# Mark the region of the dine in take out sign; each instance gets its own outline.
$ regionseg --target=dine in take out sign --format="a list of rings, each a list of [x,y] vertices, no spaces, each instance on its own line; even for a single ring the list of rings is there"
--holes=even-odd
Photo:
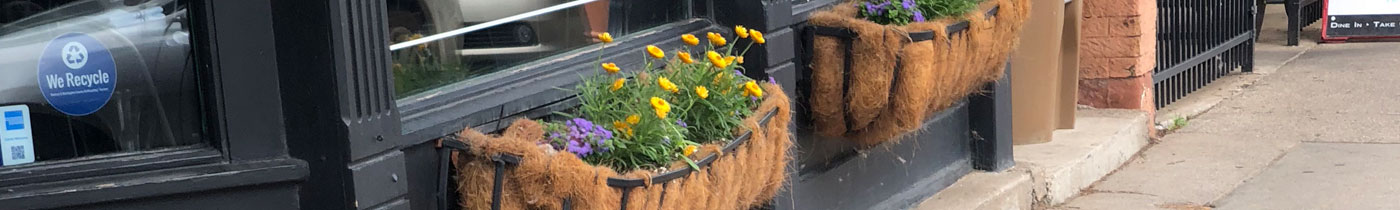
[[[1340,41],[1353,38],[1394,37],[1400,37],[1400,0],[1324,0],[1323,39],[1327,41]]]

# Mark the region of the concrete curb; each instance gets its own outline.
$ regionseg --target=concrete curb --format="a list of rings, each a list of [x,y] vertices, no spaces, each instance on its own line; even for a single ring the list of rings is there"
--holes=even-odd
[[[996,173],[981,171],[971,173],[960,179],[954,184],[937,194],[925,200],[911,209],[923,210],[1032,210],[1031,177],[1025,170],[1012,169],[1005,172]]]
[[[1039,144],[1014,146],[1016,167],[1000,173],[984,172],[974,172],[960,179],[950,187],[929,198],[912,208],[917,210],[968,209],[998,209],[1011,210],[1053,206],[1066,201],[1121,166],[1149,143],[1147,113],[1134,110],[1088,109],[1079,111],[1076,116],[1076,129],[1055,131],[1052,142]]]
[[[1145,112],[1129,110],[1096,109],[1098,110],[1081,110],[1077,116],[1076,129],[1055,131],[1053,142],[1041,144],[1015,146],[1017,165],[1029,171],[1033,181],[1033,195],[1037,205],[1052,206],[1065,202],[1121,166],[1149,144],[1148,129],[1148,119]]]

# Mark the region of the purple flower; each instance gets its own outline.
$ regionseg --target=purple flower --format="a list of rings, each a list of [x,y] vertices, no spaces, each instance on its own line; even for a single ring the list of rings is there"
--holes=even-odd
[[[688,128],[688,125],[683,121],[679,119],[676,122],[676,123],[684,128]]]
[[[594,126],[593,130],[591,132],[595,134],[599,139],[598,140],[599,144],[601,144],[606,141],[605,140],[613,138],[613,133],[607,129],[601,126]]]
[[[574,154],[581,158],[585,157],[592,152],[591,146],[586,143],[581,143],[577,141],[570,141],[567,146],[566,151]]]
[[[902,7],[905,9],[913,9],[913,8],[915,5],[915,1],[913,0],[903,0],[902,3]]]
[[[887,6],[891,5],[891,2],[887,1],[886,2],[879,4],[872,4],[868,2],[865,3],[865,8],[867,13],[871,14],[880,15],[884,14],[884,10],[885,11]]]
[[[922,15],[921,11],[915,11],[913,14],[913,20],[916,22],[922,22],[926,21],[925,17]]]
[[[744,73],[739,70],[734,70],[734,74],[737,75],[744,75],[742,74]]]
[[[589,121],[585,119],[581,118],[574,118],[567,122],[566,125],[574,127],[589,128],[594,127],[594,125]]]
[[[768,78],[768,82],[771,84],[777,85],[775,84],[777,84],[775,78],[771,76],[769,77]]]
[[[613,133],[602,126],[593,123],[583,118],[575,118],[565,122],[565,131],[555,131],[550,133],[550,137],[552,144],[556,149],[560,149],[574,154],[582,158],[595,152],[595,149],[601,149],[602,153],[609,150],[604,146],[609,139],[613,138]]]
[[[757,101],[759,99],[755,96],[750,96],[752,102],[753,101]]]

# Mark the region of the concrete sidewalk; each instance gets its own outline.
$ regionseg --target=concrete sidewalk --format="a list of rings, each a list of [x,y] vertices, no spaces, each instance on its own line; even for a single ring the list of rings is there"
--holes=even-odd
[[[1400,163],[1400,128],[1400,93],[1400,43],[1357,43],[1314,45],[1307,43],[1298,47],[1283,47],[1271,41],[1270,36],[1281,36],[1281,32],[1266,29],[1259,50],[1275,50],[1273,54],[1259,53],[1260,69],[1276,62],[1278,70],[1266,69],[1245,79],[1233,86],[1227,85],[1195,95],[1213,95],[1215,102],[1197,102],[1198,111],[1179,111],[1178,115],[1193,116],[1186,127],[1164,136],[1159,143],[1141,152],[1138,157],[1091,187],[1081,195],[1053,209],[1270,209],[1400,209],[1394,199],[1400,192]],[[1315,41],[1317,33],[1304,33],[1305,42]],[[1277,23],[1282,21],[1273,13],[1266,21]]]

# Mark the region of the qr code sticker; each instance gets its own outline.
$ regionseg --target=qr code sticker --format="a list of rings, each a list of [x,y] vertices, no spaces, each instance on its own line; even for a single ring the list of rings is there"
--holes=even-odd
[[[11,146],[10,149],[11,158],[9,159],[26,159],[24,148],[23,146]]]

